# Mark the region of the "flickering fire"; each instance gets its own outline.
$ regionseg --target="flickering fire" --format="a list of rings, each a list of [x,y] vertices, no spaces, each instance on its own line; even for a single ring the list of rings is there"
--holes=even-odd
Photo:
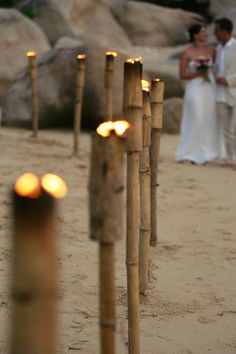
[[[105,53],[108,57],[108,55],[112,55],[113,57],[117,57],[118,53],[114,51],[108,51]]]
[[[150,82],[149,82],[146,80],[141,80],[142,86],[143,91],[149,92],[150,90]]]
[[[34,57],[38,54],[34,51],[29,51],[25,54],[29,57]]]
[[[141,57],[136,57],[138,58],[130,58],[125,61],[128,63],[134,64],[137,63],[141,63],[142,59]]]
[[[160,78],[156,78],[152,81],[158,82],[161,81]]]
[[[77,58],[80,60],[82,60],[86,58],[86,55],[84,54],[81,54],[77,55]]]
[[[100,124],[96,130],[97,133],[103,137],[106,137],[110,136],[111,132],[114,131],[117,136],[122,136],[129,127],[130,125],[127,121],[121,120],[119,121],[113,121],[115,122],[109,121],[105,122],[101,124]]]
[[[18,178],[15,184],[15,191],[19,196],[26,197],[34,199],[39,197],[41,193],[41,188],[40,183],[38,177],[31,173],[25,173]]]
[[[121,120],[119,121],[114,121],[113,125],[115,133],[119,136],[122,136],[129,127],[130,125],[127,121]]]
[[[41,182],[43,189],[57,199],[61,199],[65,197],[67,193],[67,187],[63,179],[56,175],[52,174],[47,174],[42,177]]]

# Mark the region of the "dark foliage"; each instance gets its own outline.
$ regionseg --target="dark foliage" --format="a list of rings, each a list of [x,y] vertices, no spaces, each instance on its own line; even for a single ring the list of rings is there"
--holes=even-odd
[[[183,9],[187,11],[194,12],[199,14],[206,18],[207,22],[211,20],[211,16],[209,12],[210,4],[210,0],[200,0],[202,1],[196,0],[135,0],[138,1],[143,1],[163,6],[174,8],[178,8]]]

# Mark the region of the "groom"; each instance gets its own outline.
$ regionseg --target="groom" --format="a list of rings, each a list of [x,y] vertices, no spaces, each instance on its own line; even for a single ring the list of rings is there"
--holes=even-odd
[[[215,73],[217,85],[216,90],[216,96],[221,134],[223,134],[227,161],[230,164],[236,164],[236,41],[233,37],[233,24],[228,18],[220,18],[215,21],[215,28],[214,33],[220,44],[217,48],[215,66]]]

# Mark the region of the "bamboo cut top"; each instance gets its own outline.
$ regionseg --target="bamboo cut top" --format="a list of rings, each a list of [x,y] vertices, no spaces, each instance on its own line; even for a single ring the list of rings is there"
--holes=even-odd
[[[123,104],[124,110],[136,107],[141,108],[142,108],[142,86],[141,82],[142,78],[142,65],[141,61],[131,62],[126,61],[124,65],[124,91]]]
[[[154,79],[153,81],[152,79],[151,92],[151,102],[154,103],[163,103],[164,95],[164,82],[162,80],[158,79]]]
[[[143,104],[142,100],[143,100],[142,86],[141,82],[142,78],[142,64],[140,60],[128,59],[124,65],[124,86],[123,107],[125,119],[130,123],[130,129],[127,136],[126,151],[129,152],[142,151],[143,146],[142,131],[142,126]]]
[[[124,139],[118,137],[115,133],[111,133],[111,135],[105,138],[97,134],[92,135],[92,156],[91,161],[90,184],[90,235],[91,239],[103,242],[113,242],[120,239],[124,232],[123,228],[124,224],[122,214],[124,207]]]
[[[164,89],[164,83],[162,80],[158,79],[154,79],[153,81],[152,79],[151,92],[151,102],[152,122],[152,128],[154,128],[161,129],[163,125],[163,109]]]
[[[85,69],[86,55],[84,54],[80,54],[78,55],[77,56],[77,60],[78,70],[80,71],[84,71]]]

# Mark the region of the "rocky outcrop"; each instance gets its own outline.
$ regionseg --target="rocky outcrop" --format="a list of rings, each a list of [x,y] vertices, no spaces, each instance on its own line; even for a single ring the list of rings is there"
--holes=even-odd
[[[38,10],[36,19],[37,23],[41,26],[47,35],[51,43],[54,44],[61,37],[74,37],[86,43],[114,48],[118,49],[130,46],[131,43],[127,35],[124,30],[116,20],[111,12],[109,7],[106,2],[95,0],[72,0],[68,1],[62,0],[40,0],[38,3]]]
[[[33,50],[40,54],[50,49],[50,46],[46,37],[40,27],[32,21],[28,19],[16,10],[10,9],[0,9],[0,51],[1,55],[0,64],[0,99],[13,78],[15,77],[16,73],[22,69],[27,64],[27,60],[25,54],[28,51]]]
[[[76,54],[82,52],[87,54],[86,65],[86,74],[83,110],[82,117],[82,125],[90,128],[106,118],[104,84],[105,48],[91,47],[83,48],[82,47],[70,49],[54,49],[42,55],[38,61],[38,82],[40,121],[40,127],[53,126],[72,126],[73,118],[75,90],[76,64]],[[5,96],[3,103],[3,124],[8,125],[29,126],[31,119],[31,105],[30,101],[31,93],[28,71],[24,70],[15,80]],[[116,58],[115,65],[116,67],[114,81],[114,116],[118,118],[122,117],[123,85],[123,63],[126,57],[120,55]]]
[[[167,99],[164,102],[163,125],[163,131],[170,134],[179,134],[180,130],[182,116],[183,104],[183,99],[178,97],[175,97]]]
[[[179,59],[180,55],[187,46],[176,46],[178,47],[156,48],[140,47],[136,47],[130,48],[129,54],[136,57],[141,56],[143,60],[144,69],[148,76],[152,78],[159,77],[165,82],[165,98],[174,97],[182,97],[184,90],[184,84],[179,78]]]
[[[170,9],[146,3],[133,1],[121,2],[120,6],[116,6],[113,10],[116,17],[122,26],[126,31],[130,39],[134,45],[154,47],[167,46],[171,46],[187,42],[185,32],[191,24],[201,21],[202,17],[192,13],[180,10]]]

